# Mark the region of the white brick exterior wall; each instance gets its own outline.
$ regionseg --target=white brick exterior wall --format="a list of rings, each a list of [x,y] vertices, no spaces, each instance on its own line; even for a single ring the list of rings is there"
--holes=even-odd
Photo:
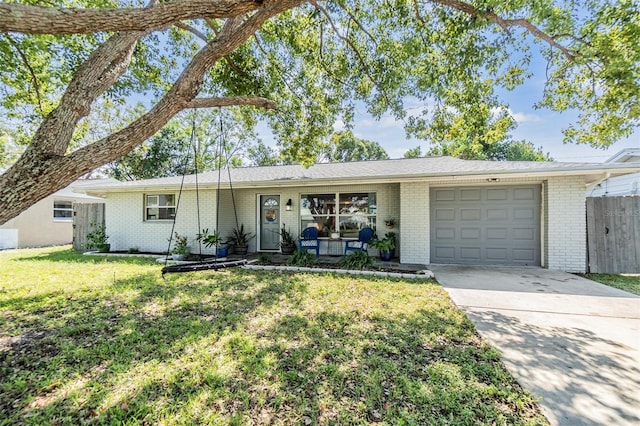
[[[397,225],[392,231],[397,233],[398,247],[395,252],[403,263],[430,263],[430,207],[429,192],[430,186],[486,185],[486,179],[456,180],[444,179],[440,181],[326,186],[302,186],[287,188],[235,190],[236,209],[239,223],[244,224],[246,231],[257,234],[258,201],[260,195],[279,195],[281,202],[281,221],[296,236],[301,232],[299,219],[301,194],[342,192],[377,192],[377,231],[380,236],[389,231],[384,227],[384,219],[390,217],[397,218]],[[542,265],[549,268],[575,272],[584,272],[586,265],[586,237],[585,192],[582,177],[553,177],[543,183],[541,218]],[[106,224],[113,250],[126,250],[135,246],[142,251],[162,252],[166,250],[171,228],[171,221],[144,221],[144,192],[109,194],[106,201]],[[216,227],[216,190],[200,190],[201,228],[218,229],[223,236],[228,236],[236,225],[230,191],[226,190],[221,192],[220,223]],[[198,231],[195,191],[184,191],[177,217],[176,230],[179,234],[188,236],[194,252],[197,247],[195,238]],[[540,179],[502,179],[500,184],[541,183]],[[284,206],[290,197],[293,204],[293,211],[286,211]],[[255,237],[250,244],[249,251],[256,251],[258,241]]]
[[[550,269],[561,270],[571,272],[585,272],[586,268],[586,209],[585,188],[583,179],[579,177],[560,177],[552,178],[545,182],[543,193],[545,199],[546,213],[543,227],[546,228],[545,242],[544,265]]]
[[[142,251],[163,252],[167,250],[172,225],[172,221],[144,221],[144,203],[145,193],[139,192],[123,193],[109,194],[106,200],[105,222],[111,250],[127,250],[135,247]],[[188,236],[192,249],[198,244],[195,240],[198,233],[195,192],[191,191],[184,191],[181,198],[176,223],[175,232]],[[211,229],[215,228],[215,191],[200,191],[201,227]],[[145,194],[158,194],[175,193],[170,191],[153,191]]]
[[[257,235],[258,227],[257,220],[259,195],[279,195],[281,202],[281,221],[296,236],[301,232],[299,222],[300,195],[310,193],[359,192],[377,192],[377,213],[378,227],[382,234],[387,231],[384,226],[384,218],[389,217],[400,218],[400,208],[398,184],[372,185],[308,186],[304,187],[278,188],[274,190],[244,189],[234,190],[238,223],[244,225],[246,231]],[[112,250],[126,250],[135,247],[142,251],[166,252],[172,225],[171,221],[144,221],[144,192],[134,193],[117,193],[109,194],[106,200],[106,225]],[[199,190],[201,228],[218,229],[223,237],[229,236],[236,225],[231,194],[229,190],[222,190],[219,217],[219,226],[216,226],[216,190]],[[188,235],[193,252],[197,252],[198,243],[195,239],[198,232],[195,190],[184,190],[182,196],[178,212],[175,231],[182,235]],[[250,252],[257,251],[258,238],[252,238],[249,247]],[[284,206],[290,197],[294,206],[292,211],[286,211]],[[175,193],[171,191],[154,191],[147,194]],[[203,247],[203,253],[212,253]],[[398,225],[393,231],[398,232]]]
[[[400,221],[403,225],[401,229],[402,253],[400,259],[402,263],[417,263],[428,264],[430,261],[430,243],[429,239],[430,231],[429,208],[429,184],[425,182],[400,183],[400,203],[401,217]]]

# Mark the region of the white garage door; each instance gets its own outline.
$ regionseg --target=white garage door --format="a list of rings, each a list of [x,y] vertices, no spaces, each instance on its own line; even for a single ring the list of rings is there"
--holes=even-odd
[[[431,263],[518,265],[540,265],[540,209],[541,189],[539,185],[522,186],[430,188]]]

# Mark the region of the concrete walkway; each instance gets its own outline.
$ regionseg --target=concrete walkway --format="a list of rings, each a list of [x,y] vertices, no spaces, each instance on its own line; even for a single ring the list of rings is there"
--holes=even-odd
[[[502,352],[504,363],[519,382],[541,400],[542,409],[552,425],[640,425],[640,297],[571,274],[538,268],[440,266],[430,265],[436,278],[448,292],[453,300],[472,320],[483,337]]]

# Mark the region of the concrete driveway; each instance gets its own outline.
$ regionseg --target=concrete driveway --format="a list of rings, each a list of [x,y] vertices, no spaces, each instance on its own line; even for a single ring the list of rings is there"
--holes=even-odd
[[[502,352],[504,363],[519,382],[541,400],[542,409],[552,425],[640,425],[640,297],[571,274],[538,268],[478,267],[430,265],[437,280],[448,292],[454,303],[462,309],[475,324],[480,334]]]

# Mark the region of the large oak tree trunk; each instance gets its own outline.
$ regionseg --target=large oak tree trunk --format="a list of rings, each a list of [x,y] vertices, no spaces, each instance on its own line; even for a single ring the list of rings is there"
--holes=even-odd
[[[78,121],[89,114],[91,104],[123,74],[129,65],[136,42],[146,33],[141,31],[117,33],[95,50],[79,68],[64,94],[58,107],[45,118],[27,150],[19,160],[0,177],[0,224],[4,223],[48,195],[67,186],[79,177],[106,163],[116,160],[127,153],[157,132],[176,114],[186,108],[200,108],[235,105],[251,105],[274,109],[275,104],[267,99],[254,97],[196,98],[202,87],[205,74],[216,62],[236,49],[256,32],[267,19],[303,2],[298,0],[265,2],[258,11],[249,16],[229,18],[216,38],[205,45],[194,57],[171,88],[152,109],[122,130],[68,154],[66,152]],[[255,9],[256,2],[239,1],[240,6]],[[236,8],[231,15],[235,17],[240,9]],[[220,1],[226,6],[234,2]]]

